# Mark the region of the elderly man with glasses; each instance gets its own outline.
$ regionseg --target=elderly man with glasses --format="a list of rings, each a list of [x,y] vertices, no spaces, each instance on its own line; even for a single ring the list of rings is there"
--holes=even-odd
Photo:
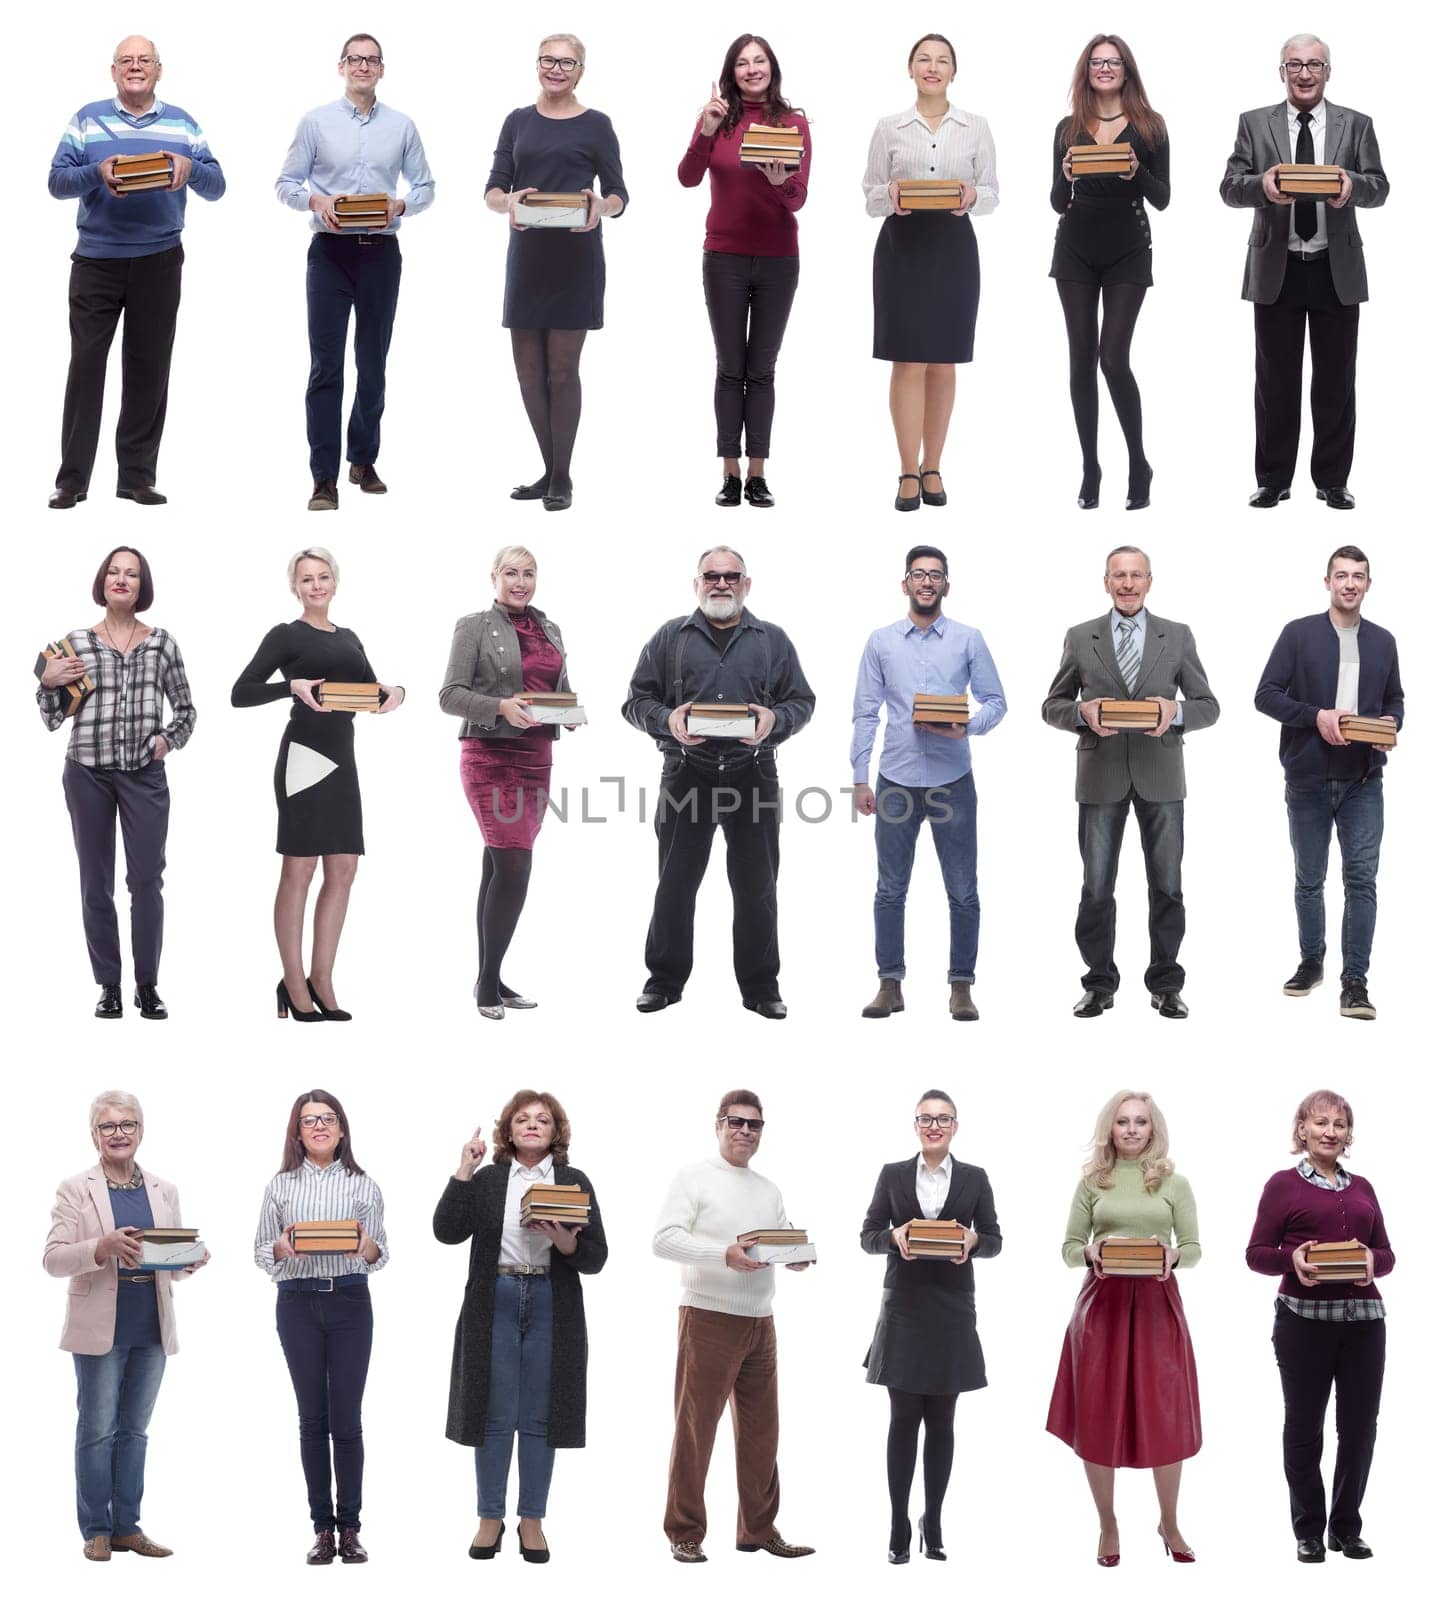
[[[709,860],[715,827],[724,831],[728,874],[734,900],[733,945],[735,971],[744,1007],[771,1021],[788,1015],[778,987],[777,879],[781,798],[774,751],[809,722],[816,702],[786,632],[745,609],[751,583],[741,555],[727,546],[715,546],[701,555],[693,587],[700,604],[691,614],[667,621],[646,644],[633,674],[623,712],[629,722],[655,739],[665,760],[653,817],[659,846],[659,880],[644,954],[650,975],[635,1005],[645,1014],[679,1003],[692,968],[695,900]]]

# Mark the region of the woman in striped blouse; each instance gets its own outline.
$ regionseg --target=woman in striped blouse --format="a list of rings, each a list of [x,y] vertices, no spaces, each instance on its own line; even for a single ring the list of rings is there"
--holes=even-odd
[[[276,1324],[299,1406],[301,1457],[316,1538],[306,1558],[311,1565],[330,1564],[337,1553],[345,1564],[368,1560],[359,1538],[363,1466],[361,1403],[368,1371],[373,1329],[367,1277],[389,1261],[380,1189],[353,1157],[348,1120],[338,1098],[319,1089],[300,1094],[290,1112],[281,1168],[266,1189],[255,1239],[255,1261],[275,1282],[279,1291]],[[316,1222],[350,1223],[357,1238],[346,1245],[316,1249],[296,1237],[296,1224]]]

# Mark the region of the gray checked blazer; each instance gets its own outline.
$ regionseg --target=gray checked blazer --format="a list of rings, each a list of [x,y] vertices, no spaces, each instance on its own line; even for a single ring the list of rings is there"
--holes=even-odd
[[[1134,690],[1131,694],[1119,669],[1113,647],[1111,612],[1070,629],[1065,638],[1061,662],[1043,706],[1043,718],[1060,731],[1078,731],[1076,797],[1081,804],[1111,803],[1124,799],[1131,791],[1149,801],[1180,801],[1186,794],[1183,754],[1184,735],[1211,726],[1219,716],[1219,705],[1211,691],[1188,626],[1147,613],[1144,649]],[[1142,699],[1155,695],[1183,701],[1183,721],[1156,739],[1136,729],[1101,738],[1077,719],[1076,703],[1097,698]]]
[[[1281,293],[1287,261],[1290,206],[1269,202],[1262,192],[1262,175],[1270,166],[1291,161],[1286,102],[1241,113],[1235,145],[1219,190],[1229,206],[1257,208],[1249,242],[1241,297],[1257,304],[1272,305]],[[1380,207],[1390,193],[1371,119],[1365,114],[1326,101],[1325,162],[1346,169],[1352,182],[1352,197],[1347,207],[1325,210],[1331,278],[1338,300],[1346,306],[1367,301],[1368,291],[1362,241],[1357,224],[1356,207]]]

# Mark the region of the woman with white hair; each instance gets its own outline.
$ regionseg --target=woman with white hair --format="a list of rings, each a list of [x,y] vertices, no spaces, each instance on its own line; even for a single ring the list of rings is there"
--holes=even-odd
[[[44,1266],[50,1274],[70,1280],[61,1348],[73,1354],[78,1389],[75,1464],[78,1514],[87,1560],[108,1562],[114,1549],[160,1558],[173,1553],[144,1534],[139,1525],[149,1424],[168,1356],[177,1350],[172,1299],[173,1279],[190,1275],[210,1258],[175,1271],[158,1271],[144,1262],[143,1229],[181,1225],[180,1199],[174,1186],[139,1168],[135,1159],[145,1131],[141,1103],[130,1093],[112,1089],[97,1096],[90,1107],[89,1126],[99,1163],[59,1184],[44,1253]]]
[[[1051,1399],[1046,1427],[1081,1457],[1101,1524],[1097,1563],[1107,1569],[1120,1563],[1119,1536],[1114,1509],[1114,1474],[1117,1467],[1151,1468],[1159,1504],[1159,1535],[1173,1561],[1192,1564],[1196,1556],[1178,1530],[1177,1508],[1182,1462],[1198,1452],[1202,1442],[1196,1364],[1173,1268],[1194,1266],[1201,1255],[1193,1193],[1168,1156],[1168,1129],[1159,1109],[1149,1094],[1126,1090],[1113,1095],[1098,1114],[1088,1159],[1073,1198],[1062,1251],[1065,1263],[1088,1270],[1071,1318]],[[1109,1239],[1156,1241],[1162,1246],[1162,1270],[1155,1276],[1105,1272],[1101,1244]]]
[[[332,708],[324,703],[325,682],[376,685],[381,714],[396,710],[404,701],[404,688],[380,683],[356,634],[329,621],[329,608],[339,581],[339,566],[327,549],[312,547],[296,552],[288,566],[289,587],[302,606],[302,616],[270,630],[232,688],[231,704],[240,708],[290,699],[291,709],[273,776],[278,819],[277,851],[283,856],[273,924],[284,973],[275,991],[279,1019],[349,1021],[351,1013],[338,1008],[333,983],[333,967],[359,857],[364,854],[361,802],[354,752],[353,711]],[[305,912],[310,883],[321,859],[325,870],[316,903],[310,968],[307,975],[303,955]]]

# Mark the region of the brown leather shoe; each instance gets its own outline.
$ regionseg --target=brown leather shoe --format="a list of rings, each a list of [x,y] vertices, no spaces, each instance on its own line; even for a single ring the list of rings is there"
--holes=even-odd
[[[702,1545],[697,1541],[671,1541],[670,1548],[673,1559],[684,1564],[696,1564],[706,1562],[707,1558],[702,1549]]]
[[[334,479],[315,480],[311,496],[308,502],[307,509],[311,511],[337,510],[338,502],[337,485]]]
[[[383,494],[387,492],[387,486],[379,477],[373,465],[351,464],[348,475],[349,483],[360,486],[362,493],[373,494]]]
[[[874,999],[862,1009],[861,1016],[865,1018],[884,1018],[903,1011],[905,1007],[900,979],[881,979],[879,990]]]
[[[814,1548],[805,1546],[788,1544],[775,1529],[766,1540],[759,1544],[745,1543],[736,1544],[736,1550],[748,1553],[763,1551],[777,1557],[788,1559],[803,1557],[814,1553]]]
[[[339,1528],[339,1552],[342,1563],[351,1564],[368,1562],[367,1552],[359,1541],[358,1528]]]
[[[978,1020],[979,1013],[971,997],[970,984],[961,982],[951,982],[951,988],[949,1004],[950,1019],[964,1021]]]
[[[333,1562],[336,1554],[336,1546],[334,1530],[316,1530],[315,1541],[306,1556],[306,1563],[310,1565],[325,1565]]]
[[[111,1558],[111,1536],[104,1534],[96,1534],[85,1540],[83,1546],[83,1555],[86,1560],[99,1562],[108,1562]]]
[[[173,1555],[172,1550],[159,1544],[152,1540],[139,1529],[134,1534],[122,1535],[112,1535],[109,1542],[112,1550],[117,1552],[128,1551],[144,1557],[162,1558]]]

